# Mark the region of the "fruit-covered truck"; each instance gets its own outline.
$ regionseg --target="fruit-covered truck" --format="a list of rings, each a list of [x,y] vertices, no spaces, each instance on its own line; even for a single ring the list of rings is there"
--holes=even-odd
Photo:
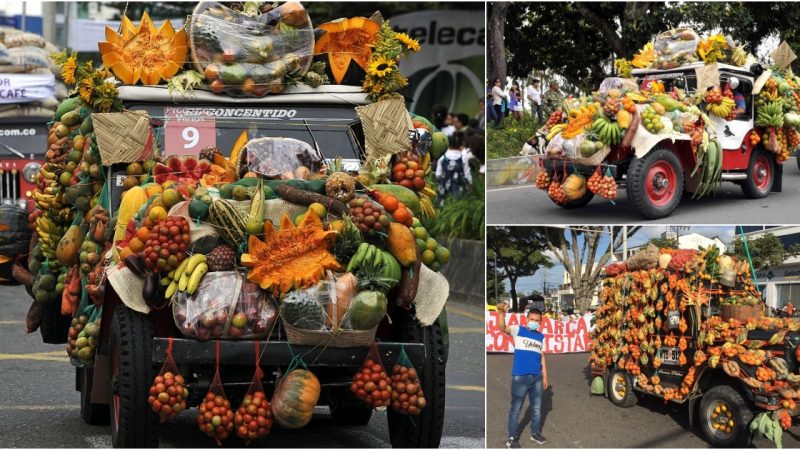
[[[747,446],[753,437],[767,436],[773,440],[791,426],[793,419],[799,412],[795,399],[800,395],[800,351],[800,322],[762,316],[763,301],[750,274],[748,263],[721,254],[713,247],[703,250],[669,250],[652,247],[626,261],[608,265],[592,334],[591,355],[592,393],[605,395],[615,405],[626,408],[633,407],[641,396],[651,395],[686,406],[690,426],[698,424],[709,443],[714,446]]]
[[[152,54],[131,49],[155,43],[178,54],[186,51],[185,30],[175,31],[168,22],[157,30],[145,15],[138,28],[126,19],[120,36],[107,29],[110,41],[99,44],[107,68],[78,70],[93,90],[51,126],[64,127],[81,163],[72,168],[49,157],[38,177],[49,187],[56,182],[46,174],[55,173],[69,183],[49,194],[36,228],[42,239],[32,252],[33,293],[43,310],[42,335],[46,342],[64,343],[76,369],[76,389],[81,392],[81,415],[88,424],[109,422],[114,447],[157,447],[160,422],[197,405],[199,429],[219,442],[234,434],[247,442],[270,433],[270,427],[300,428],[309,422],[316,406],[327,406],[336,422],[366,425],[375,407],[387,407],[389,437],[395,447],[437,447],[443,431],[448,336],[444,304],[450,292],[445,278],[436,272],[449,256],[431,237],[420,247],[415,238],[428,235],[420,220],[434,221],[428,189],[411,190],[392,177],[392,163],[412,162],[428,173],[431,169],[417,132],[401,100],[397,104],[405,146],[379,160],[367,157],[371,116],[358,116],[356,108],[373,104],[361,87],[315,83],[287,86],[285,77],[300,75],[311,53],[283,53],[279,62],[271,58],[273,38],[283,52],[291,45],[309,45],[301,29],[310,25],[307,14],[297,2],[276,7],[248,2],[245,6],[204,3],[196,12],[205,27],[238,27],[267,32],[245,66],[229,56],[214,59],[217,70],[177,75],[168,87],[155,84],[176,74],[175,63],[127,70]],[[217,33],[194,32],[193,52],[220,52]],[[164,40],[122,41],[146,32],[159,32]],[[225,73],[233,67],[246,78],[235,85]],[[196,84],[192,94],[174,92],[184,81]],[[380,38],[398,41],[387,26]],[[65,125],[66,114],[79,114],[79,120]],[[208,81],[210,92],[197,85],[197,78]],[[112,71],[122,85],[107,83]],[[266,96],[265,77],[274,80]],[[434,132],[423,118],[415,123]],[[435,254],[433,261],[422,258],[424,251]],[[138,76],[149,86],[135,86]]]
[[[610,199],[616,199],[617,189],[625,188],[629,203],[647,219],[667,217],[687,194],[694,198],[711,194],[720,181],[729,181],[738,184],[747,198],[760,198],[782,189],[782,164],[800,142],[797,126],[795,91],[800,84],[790,72],[764,71],[758,63],[747,67],[718,63],[718,81],[699,92],[696,71],[705,67],[701,61],[665,69],[634,69],[630,79],[607,79],[591,97],[565,101],[561,109],[555,111],[541,131],[540,150],[543,155],[536,186],[547,191],[553,201],[563,208],[577,208],[588,204],[595,195]]]

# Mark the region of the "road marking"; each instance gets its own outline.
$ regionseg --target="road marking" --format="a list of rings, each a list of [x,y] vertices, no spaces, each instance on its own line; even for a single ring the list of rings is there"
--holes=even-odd
[[[15,325],[24,324],[24,321],[12,320],[0,320],[0,325]]]
[[[80,409],[80,405],[0,405],[0,411],[46,411],[69,410],[75,410]]]
[[[485,333],[485,329],[481,327],[451,327],[447,329],[450,334],[461,333],[476,333],[483,334]]]
[[[452,385],[446,387],[449,389],[465,391],[481,392],[485,392],[485,387],[483,386],[471,385]]]
[[[482,322],[485,322],[485,317],[463,309],[449,305],[446,306],[446,310],[455,314],[472,319]]]
[[[20,360],[43,361],[68,362],[69,358],[64,351],[55,351],[51,352],[32,353],[22,354],[14,354],[0,353],[0,361],[5,360]]]

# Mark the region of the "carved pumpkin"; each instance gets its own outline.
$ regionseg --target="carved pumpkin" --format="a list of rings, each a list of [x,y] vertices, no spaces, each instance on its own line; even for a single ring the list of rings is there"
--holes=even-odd
[[[372,54],[372,45],[376,40],[380,25],[374,21],[363,17],[354,17],[346,19],[340,19],[320,25],[319,28],[326,31],[320,39],[316,41],[314,51],[315,55],[327,55],[328,68],[333,78],[338,85],[345,81],[349,83],[359,83],[365,74],[366,67]]]
[[[284,376],[278,383],[272,401],[272,411],[275,419],[282,427],[290,429],[301,428],[310,422],[315,407],[319,399],[321,387],[317,377],[308,370],[295,369]]]
[[[319,217],[315,214],[306,214],[299,226],[295,227],[288,215],[284,214],[281,221],[280,229],[276,231],[270,226],[265,226],[264,242],[251,235],[248,242],[248,252],[242,255],[241,262],[248,270],[248,280],[259,285],[263,289],[271,289],[276,293],[285,293],[294,288],[306,288],[315,285],[324,275],[325,269],[338,270],[341,266],[329,251],[336,236],[336,231],[325,231]]]
[[[123,17],[120,35],[108,26],[105,33],[107,41],[98,44],[104,66],[109,68],[120,81],[126,84],[135,84],[140,80],[147,85],[156,85],[162,79],[167,80],[175,75],[181,68],[186,60],[187,53],[186,32],[183,28],[176,33],[169,20],[165,20],[161,27],[157,29],[146,11],[137,28],[127,16]]]

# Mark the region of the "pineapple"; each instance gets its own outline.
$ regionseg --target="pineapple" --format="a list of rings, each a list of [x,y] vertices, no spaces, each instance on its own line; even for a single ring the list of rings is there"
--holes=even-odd
[[[359,291],[376,291],[386,293],[396,284],[395,280],[383,276],[384,267],[367,263],[359,266],[356,276],[358,280],[357,286]]]
[[[342,230],[338,233],[336,241],[332,249],[332,253],[337,261],[345,263],[349,261],[352,258],[363,239],[359,230],[348,216],[343,219],[344,223]]]

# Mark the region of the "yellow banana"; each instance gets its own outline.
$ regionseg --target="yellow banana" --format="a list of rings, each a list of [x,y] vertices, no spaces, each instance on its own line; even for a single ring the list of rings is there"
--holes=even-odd
[[[200,263],[191,274],[187,287],[187,291],[189,294],[193,294],[199,286],[200,281],[205,274],[208,270],[208,267],[206,263]]]

